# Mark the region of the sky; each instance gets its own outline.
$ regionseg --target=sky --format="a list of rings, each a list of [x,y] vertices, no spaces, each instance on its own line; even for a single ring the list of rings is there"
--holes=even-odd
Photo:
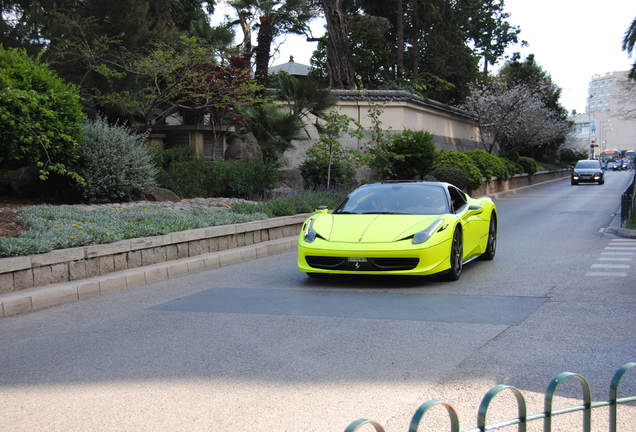
[[[523,60],[530,54],[535,54],[535,60],[552,78],[553,82],[562,89],[561,104],[570,112],[575,109],[579,114],[585,112],[589,82],[594,75],[610,72],[629,70],[636,60],[621,49],[624,33],[636,17],[636,3],[632,0],[581,0],[577,1],[565,0],[505,0],[504,10],[510,14],[507,22],[521,28],[520,39],[528,42],[529,46],[522,48],[519,44],[510,48],[509,53],[520,52]],[[294,56],[294,61],[308,65],[317,43],[306,42],[304,37],[290,36],[278,41],[280,54],[271,61],[274,66],[289,61],[290,56]],[[315,36],[323,35],[323,21],[315,20],[311,25]],[[223,8],[219,5],[217,15]]]

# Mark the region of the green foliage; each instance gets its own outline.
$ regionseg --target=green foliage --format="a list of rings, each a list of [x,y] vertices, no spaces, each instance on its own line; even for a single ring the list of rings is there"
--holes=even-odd
[[[588,157],[588,150],[576,150],[568,148],[562,148],[559,152],[559,161],[566,165],[575,165],[578,160],[587,159]]]
[[[432,168],[436,155],[436,148],[434,143],[432,134],[426,131],[414,131],[406,129],[401,133],[392,136],[386,144],[375,147],[367,147],[367,153],[371,155],[369,165],[378,169],[384,179],[413,179],[417,177],[422,178]]]
[[[82,198],[89,202],[124,202],[142,199],[156,184],[156,175],[157,171],[152,161],[147,142],[147,136],[143,134],[131,134],[128,129],[122,126],[110,126],[104,118],[86,122],[84,126],[84,138],[80,143],[78,150],[79,157],[76,170],[86,179],[86,186],[81,190]]]
[[[433,165],[433,168],[444,167],[453,167],[458,168],[465,172],[469,179],[468,186],[468,190],[477,190],[482,184],[482,175],[478,167],[473,162],[471,158],[463,153],[445,149],[437,150],[437,156]]]
[[[29,58],[24,50],[10,49],[6,50],[0,45],[0,115],[0,167],[17,167],[35,163],[41,168],[41,177],[44,181],[51,172],[71,176],[77,183],[82,183],[82,178],[74,172],[67,169],[68,164],[77,158],[77,146],[82,136],[82,123],[84,119],[79,100],[79,94],[76,88],[63,82],[57,75],[46,67]]]
[[[299,168],[305,184],[307,187],[314,188],[326,187],[327,183],[327,172],[330,176],[329,181],[330,185],[342,186],[347,185],[352,185],[356,183],[356,172],[353,164],[337,160],[332,163],[330,168],[325,161],[316,157],[309,157],[301,163]]]
[[[314,212],[319,206],[326,206],[330,209],[337,207],[351,191],[354,187],[352,186],[348,188],[332,188],[328,190],[322,188],[299,190],[285,196],[278,197],[270,201],[259,203],[245,203],[237,204],[232,207],[232,211],[236,212],[249,214],[256,212],[266,213],[270,216],[286,216]]]
[[[189,147],[178,147],[166,149],[154,149],[152,152],[153,160],[158,170],[157,177],[157,182],[158,186],[171,190],[181,198],[208,197],[211,192],[207,189],[208,167],[205,158],[201,155],[196,154],[193,148]]]
[[[501,180],[506,180],[510,177],[510,173],[506,164],[502,159],[480,149],[466,151],[463,153],[467,155],[472,159],[474,163],[480,170],[483,177],[485,177],[487,182],[491,182],[493,176]]]
[[[446,182],[454,185],[459,188],[463,190],[467,190],[469,185],[469,177],[462,169],[454,167],[446,166],[440,166],[432,171],[430,175],[433,176],[436,181]]]
[[[326,123],[320,127],[320,139],[306,151],[306,158],[300,166],[300,171],[306,184],[314,187],[323,186],[329,189],[332,183],[338,185],[349,185],[355,183],[355,168],[365,160],[364,155],[356,149],[344,147],[339,141],[341,136],[346,134],[353,138],[361,139],[363,135],[360,125],[353,119],[345,115],[338,114],[334,109],[326,117]]]
[[[157,150],[153,152],[153,158],[159,170],[158,181],[159,186],[169,189],[182,198],[205,197],[218,196],[250,199],[268,197],[271,190],[275,188],[279,181],[278,162],[264,162],[260,160],[252,160],[245,162],[219,160],[212,162],[197,154],[189,147]]]
[[[240,162],[231,160],[225,161],[216,161],[210,165],[210,169],[207,180],[210,190],[212,196],[232,197],[250,199],[269,197],[270,193],[277,185],[280,179],[277,163],[266,163],[256,158],[246,162]]]
[[[264,161],[282,166],[286,163],[284,153],[289,150],[294,148],[292,140],[305,140],[307,137],[303,132],[305,124],[296,113],[290,112],[286,112],[278,106],[271,104],[264,104],[259,106],[250,106],[241,108],[240,112],[245,116],[243,120],[243,130],[253,134],[261,148]]]
[[[518,152],[513,150],[508,150],[501,152],[499,155],[500,157],[505,158],[511,161],[516,162],[519,158],[520,156]]]
[[[532,174],[536,173],[538,169],[538,165],[537,162],[532,158],[523,156],[518,159],[517,163],[521,166],[522,166],[524,174],[525,173]]]
[[[506,165],[508,172],[512,175],[520,174],[524,173],[523,167],[517,163],[516,163],[511,160],[504,157],[501,157],[502,162]]]
[[[214,50],[208,47],[198,45],[195,38],[181,37],[177,43],[157,43],[146,55],[136,54],[120,60],[119,68],[127,71],[127,75],[123,77],[106,71],[100,71],[103,80],[107,80],[117,91],[104,92],[95,96],[99,103],[109,108],[141,123],[147,128],[165,121],[168,116],[178,112],[186,124],[200,124],[205,123],[217,126],[238,121],[242,118],[236,111],[238,106],[261,104],[263,100],[260,94],[262,88],[252,79],[248,56],[231,57],[222,65],[218,64]],[[121,87],[122,80],[134,83],[134,87]]]

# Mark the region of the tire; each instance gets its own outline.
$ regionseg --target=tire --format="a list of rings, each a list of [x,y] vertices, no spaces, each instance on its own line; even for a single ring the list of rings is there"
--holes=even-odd
[[[573,180],[571,181],[571,185],[578,185],[578,182],[577,182]]]
[[[456,227],[451,244],[450,255],[450,268],[446,274],[445,279],[449,281],[454,281],[458,280],[461,274],[463,266],[463,245],[461,227]]]
[[[497,216],[493,213],[490,220],[488,237],[486,251],[479,258],[485,260],[490,260],[494,259],[496,253],[497,241]]]

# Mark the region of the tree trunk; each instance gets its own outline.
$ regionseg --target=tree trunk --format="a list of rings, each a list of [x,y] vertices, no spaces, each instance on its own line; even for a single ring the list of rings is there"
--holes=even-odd
[[[397,0],[397,42],[396,71],[396,76],[398,79],[402,78],[402,74],[404,65],[404,25],[403,4],[403,0]]]
[[[164,0],[159,0],[156,5],[156,10],[159,17],[160,22],[162,22],[167,28],[171,29],[175,29],[176,25],[171,14],[170,9],[168,2]]]
[[[355,88],[355,76],[351,48],[349,44],[347,20],[342,8],[342,0],[322,0],[327,26],[328,35],[327,42],[327,70],[329,77],[330,88],[335,88],[348,89]]]
[[[273,39],[274,19],[271,14],[265,14],[260,19],[260,26],[257,37],[257,42],[255,62],[255,78],[258,84],[266,87],[268,83],[268,74],[270,55],[270,51]]]
[[[419,75],[419,31],[418,8],[418,1],[412,1],[412,19],[413,23],[411,43],[412,45],[412,78],[417,79]]]

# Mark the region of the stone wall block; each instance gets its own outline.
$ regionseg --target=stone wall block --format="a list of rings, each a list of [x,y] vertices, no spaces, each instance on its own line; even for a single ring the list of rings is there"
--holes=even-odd
[[[114,264],[114,271],[118,272],[120,271],[127,270],[128,268],[127,254],[125,253],[121,253],[113,256]]]
[[[228,250],[228,236],[218,237],[218,251]]]
[[[97,259],[99,259],[99,274],[102,275],[113,273],[115,269],[114,260],[113,256],[103,256]]]
[[[204,240],[197,240],[189,242],[189,253],[191,257],[201,255],[209,252],[209,244]]]
[[[176,245],[177,249],[177,255],[179,259],[181,259],[189,257],[189,247],[188,243],[180,243]]]
[[[33,270],[33,283],[35,287],[52,284],[52,277],[51,266],[43,266],[41,267],[35,267]]]
[[[277,228],[272,228],[268,229],[269,239],[270,240],[274,240],[279,239],[283,237],[283,233],[281,228],[279,227],[275,227]]]
[[[85,279],[86,277],[86,260],[81,260],[79,261],[73,261],[69,262],[69,279],[70,281]]]
[[[16,291],[29,288],[33,288],[33,269],[26,270],[21,270],[13,273],[13,285]]]
[[[14,277],[13,273],[3,273],[5,274],[0,274],[0,294],[6,293],[14,291]]]
[[[62,263],[60,264],[52,265],[51,267],[52,283],[56,283],[65,282],[69,281],[69,267],[67,263]]]
[[[85,262],[86,273],[86,277],[94,277],[99,275],[100,265],[100,258],[93,258],[91,259],[87,259]]]
[[[136,251],[132,251],[127,253],[128,268],[130,269],[133,268],[137,268],[142,266],[142,262],[141,251],[137,250]]]

